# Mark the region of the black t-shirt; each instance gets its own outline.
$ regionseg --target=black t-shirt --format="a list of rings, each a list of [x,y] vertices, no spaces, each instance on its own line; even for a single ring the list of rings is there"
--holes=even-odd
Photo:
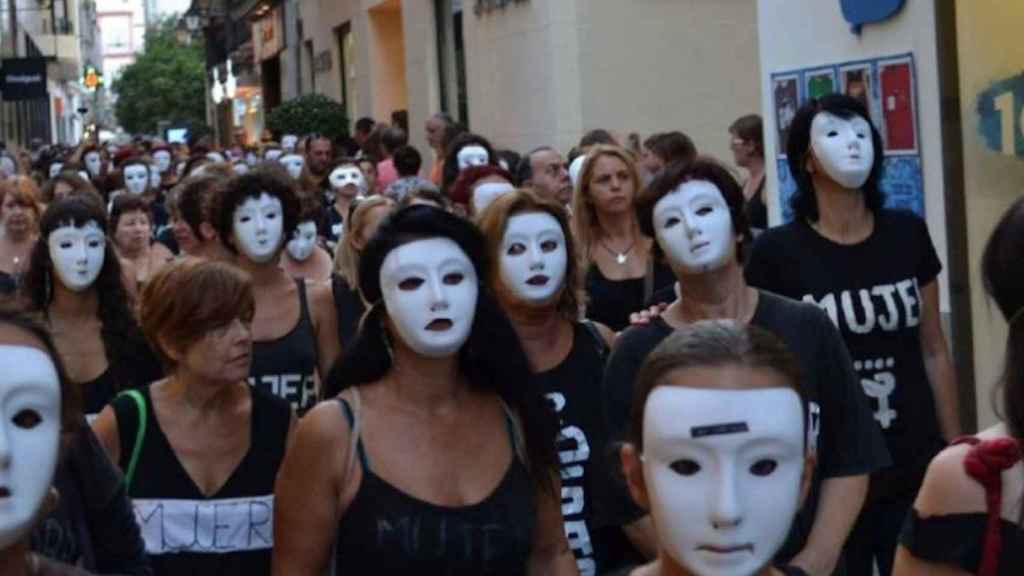
[[[586,271],[585,286],[588,299],[586,317],[591,320],[605,325],[617,332],[629,326],[629,315],[642,309],[645,303],[654,292],[666,286],[671,286],[676,280],[670,268],[661,262],[654,264],[652,280],[649,287],[645,277],[620,280],[611,280],[604,276],[596,264],[592,264]]]
[[[796,518],[786,543],[776,556],[779,561],[787,562],[803,548],[814,522],[821,480],[826,478],[866,474],[888,465],[889,459],[881,436],[872,422],[868,407],[859,389],[849,356],[836,329],[824,314],[814,306],[790,300],[761,290],[751,324],[771,331],[783,341],[799,362],[802,378],[801,385],[809,403],[811,427],[816,430],[818,463],[812,482],[811,493]],[[647,325],[631,327],[620,335],[606,369],[603,386],[607,420],[614,440],[621,440],[627,428],[631,410],[634,380],[648,354],[674,330],[660,316]],[[609,515],[601,517],[606,523],[619,526],[631,523],[647,513],[633,503],[620,480],[612,479],[615,487],[611,490],[607,507],[601,507]],[[605,474],[606,480],[617,475]]]
[[[872,494],[908,497],[917,491],[929,461],[944,445],[939,429],[932,392],[926,375],[920,340],[921,298],[919,289],[933,282],[942,268],[924,221],[909,212],[882,210],[876,214],[874,230],[866,240],[854,245],[837,244],[823,237],[801,220],[767,231],[756,242],[745,274],[750,285],[819,305],[837,325],[850,352],[864,393],[884,434],[895,466],[881,475],[873,485]]]

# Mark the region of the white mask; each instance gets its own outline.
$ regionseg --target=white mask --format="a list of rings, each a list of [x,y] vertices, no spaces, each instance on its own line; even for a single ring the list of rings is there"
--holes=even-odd
[[[301,155],[295,154],[288,154],[280,157],[279,161],[286,169],[290,177],[295,180],[298,180],[301,176],[305,160]]]
[[[162,179],[161,174],[154,169],[150,169],[150,188],[155,190],[159,190],[161,185]]]
[[[317,225],[312,221],[307,221],[299,224],[294,232],[293,237],[286,246],[287,251],[294,260],[301,261],[308,259],[313,252],[316,245],[317,235]]]
[[[354,186],[350,193],[345,196],[354,196],[364,194],[366,190],[366,184],[364,176],[362,172],[358,167],[350,165],[336,167],[328,177],[328,181],[332,189],[336,192],[340,192],[348,186]]]
[[[471,332],[478,295],[478,283],[476,271],[468,257],[456,243],[447,238],[429,238],[404,244],[391,251],[383,261],[380,272],[381,291],[388,314],[396,330],[406,345],[421,355],[432,358],[448,357],[457,353]]]
[[[95,178],[100,174],[102,161],[99,152],[91,151],[84,156],[84,164],[91,177]]]
[[[810,132],[812,150],[818,163],[829,177],[841,186],[848,189],[858,189],[867,181],[874,163],[875,154],[870,124],[864,119],[858,116],[847,119],[840,118],[827,112],[820,112],[813,119]]]
[[[283,233],[283,211],[280,199],[264,192],[258,197],[249,197],[235,209],[233,217],[233,233],[239,251],[255,263],[266,263],[273,259],[281,245]]]
[[[88,221],[85,226],[77,227],[70,225],[64,225],[52,231],[47,239],[50,258],[54,266],[54,270],[61,283],[69,290],[79,292],[86,290],[95,282],[104,264],[105,258],[106,238],[104,232],[95,221]]]
[[[577,187],[582,169],[586,159],[586,155],[580,155],[575,158],[569,166],[568,171],[570,179],[574,188]]]
[[[489,155],[487,151],[484,147],[477,145],[470,145],[462,148],[457,154],[457,165],[460,172],[465,169],[472,166],[481,166],[489,164]]]
[[[735,243],[730,211],[719,189],[711,182],[698,180],[685,182],[657,202],[653,210],[653,223],[656,239],[671,263],[688,272],[697,274],[721,268],[735,255]]]
[[[281,143],[281,147],[287,152],[291,152],[295,150],[297,143],[298,137],[294,135],[287,134],[282,136]]]
[[[215,163],[222,163],[226,161],[223,155],[217,152],[210,152],[205,156],[210,160]]]
[[[475,214],[479,214],[492,202],[501,195],[515,190],[513,186],[506,182],[486,182],[474,188],[471,200]]]
[[[158,174],[162,174],[168,170],[171,162],[171,156],[169,152],[165,150],[157,150],[153,155],[154,166]]]
[[[561,290],[567,269],[567,256],[565,235],[557,220],[548,213],[533,212],[514,215],[508,220],[502,242],[499,263],[501,279],[506,288],[517,298],[532,304],[545,304]]]
[[[60,173],[63,168],[63,163],[55,162],[50,165],[49,170],[49,178],[51,179],[55,177]]]
[[[249,165],[244,162],[237,162],[232,165],[234,174],[241,175],[245,174],[249,172]]]
[[[87,172],[83,171],[79,171],[78,174],[82,179],[88,181],[89,179],[89,175]]]
[[[31,530],[50,487],[57,462],[61,423],[61,401],[60,386],[56,369],[50,357],[41,350],[27,346],[0,345],[0,364],[5,368],[0,374],[0,471],[0,487],[4,493],[0,497],[0,550],[5,549],[21,539]]]
[[[253,167],[259,162],[258,156],[253,152],[248,152],[245,156],[245,161],[248,166]]]
[[[270,149],[265,152],[264,160],[268,161],[275,161],[280,158],[284,151],[274,148],[276,149]]]
[[[668,385],[655,388],[646,401],[643,428],[643,473],[660,549],[696,576],[751,576],[768,564],[787,537],[793,519],[799,507],[805,461],[802,404],[795,391],[785,388],[749,389],[702,389]]]
[[[140,164],[131,164],[123,168],[123,177],[125,188],[129,193],[136,195],[144,194],[150,183],[150,174],[147,166]]]

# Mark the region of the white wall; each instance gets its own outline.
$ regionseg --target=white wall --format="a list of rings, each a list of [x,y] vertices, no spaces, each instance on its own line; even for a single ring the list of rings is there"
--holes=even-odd
[[[865,26],[860,37],[851,33],[849,24],[842,17],[839,2],[818,0],[758,0],[758,12],[761,73],[762,114],[764,122],[767,186],[772,222],[780,221],[777,191],[776,139],[771,137],[776,131],[770,77],[772,73],[808,67],[912,52],[915,57],[918,129],[923,171],[926,219],[936,250],[945,268],[947,250],[945,223],[943,163],[940,125],[938,77],[934,5],[930,2],[910,0],[895,18],[884,23]],[[940,280],[941,308],[948,312],[948,279],[944,267]]]

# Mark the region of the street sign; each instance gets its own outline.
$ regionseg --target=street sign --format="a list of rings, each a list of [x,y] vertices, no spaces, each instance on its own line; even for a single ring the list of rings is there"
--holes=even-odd
[[[3,100],[10,101],[44,99],[48,97],[46,60],[42,58],[4,58],[2,62],[2,70],[0,70],[0,88]]]

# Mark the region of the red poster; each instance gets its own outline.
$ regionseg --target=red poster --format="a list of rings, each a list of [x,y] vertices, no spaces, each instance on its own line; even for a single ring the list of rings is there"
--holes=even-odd
[[[886,151],[915,151],[917,147],[916,143],[913,76],[910,63],[905,61],[879,65],[879,72],[881,91],[881,100],[884,122]]]

